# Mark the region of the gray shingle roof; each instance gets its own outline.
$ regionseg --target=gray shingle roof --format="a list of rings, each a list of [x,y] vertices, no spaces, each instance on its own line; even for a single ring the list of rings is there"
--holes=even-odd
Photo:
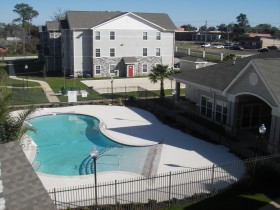
[[[53,31],[57,31],[60,30],[60,25],[59,21],[47,21],[46,24],[47,30]]]
[[[1,196],[5,199],[5,208],[13,210],[32,210],[43,209],[54,210],[56,209],[53,202],[49,196],[46,190],[43,186],[37,175],[23,152],[21,147],[15,142],[4,144],[0,144],[0,151],[1,173],[1,178],[3,187],[3,191]]]
[[[276,59],[254,59],[253,61],[257,68],[260,72],[263,78],[266,82],[270,89],[273,93],[276,98],[277,98],[279,103],[280,103],[280,58]]]
[[[111,19],[113,19],[119,16],[126,14],[128,12],[115,12],[93,11],[69,11],[66,13],[66,17],[68,21],[69,27],[71,29],[82,29],[91,28],[99,25],[100,24],[104,23]],[[140,13],[136,12],[134,14],[143,18],[150,22],[151,22],[167,30],[174,30],[177,28],[167,14],[161,13]]]
[[[124,63],[127,64],[137,63],[137,58],[135,57],[123,57]]]
[[[280,58],[280,52],[266,52],[268,53],[263,53],[248,57],[242,58],[237,58],[235,66],[231,60],[218,64],[198,69],[185,71],[171,76],[173,78],[182,81],[199,84],[204,86],[218,90],[223,91],[237,75],[249,62],[250,60],[258,58]]]

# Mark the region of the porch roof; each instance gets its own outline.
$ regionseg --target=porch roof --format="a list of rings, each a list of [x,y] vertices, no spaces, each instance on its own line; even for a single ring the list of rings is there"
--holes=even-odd
[[[137,63],[137,58],[135,57],[123,57],[124,63],[127,64],[132,64]]]

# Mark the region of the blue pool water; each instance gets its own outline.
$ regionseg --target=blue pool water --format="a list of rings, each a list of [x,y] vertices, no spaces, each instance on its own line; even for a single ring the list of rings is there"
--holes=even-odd
[[[101,133],[99,129],[99,120],[90,116],[74,114],[58,114],[33,118],[28,121],[37,131],[36,133],[28,133],[37,145],[37,153],[33,165],[34,169],[42,173],[58,175],[71,176],[90,174],[93,173],[93,162],[89,154],[92,147],[96,146],[100,153],[100,155],[97,161],[97,172],[108,171],[125,171],[137,173],[141,173],[143,168],[146,157],[148,153],[149,147],[132,147],[119,144],[111,140]]]

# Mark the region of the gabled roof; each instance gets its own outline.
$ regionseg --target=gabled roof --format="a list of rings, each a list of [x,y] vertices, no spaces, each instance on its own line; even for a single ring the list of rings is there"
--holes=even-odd
[[[87,29],[92,28],[108,21],[116,18],[125,14],[127,14],[127,12],[117,12],[91,11],[68,11],[66,14],[66,19],[68,20],[68,24],[70,29]],[[146,20],[167,30],[174,30],[175,32],[176,27],[168,15],[163,13],[142,13],[136,12],[134,13],[130,13],[136,15]]]
[[[173,78],[183,83],[187,83],[196,84],[221,91],[223,91],[238,74],[252,59],[257,59],[257,58],[261,59],[270,58],[280,58],[280,52],[266,52],[268,53],[263,53],[248,57],[242,58],[237,58],[235,64],[231,60],[214,65],[198,69],[194,71],[183,71],[180,73],[170,76]]]
[[[266,83],[270,89],[273,93],[276,98],[278,99],[278,103],[280,103],[280,58],[276,59],[272,59],[268,58],[269,59],[254,59],[253,61],[256,67],[261,74],[263,79],[267,82]]]
[[[127,64],[132,64],[137,63],[137,58],[135,57],[123,57],[124,63]]]
[[[60,25],[59,21],[48,21],[47,20],[46,25],[47,30],[52,31],[59,31],[60,29]]]

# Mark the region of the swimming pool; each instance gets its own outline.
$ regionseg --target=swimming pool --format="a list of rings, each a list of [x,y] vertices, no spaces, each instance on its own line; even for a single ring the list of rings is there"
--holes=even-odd
[[[36,117],[27,121],[38,131],[35,133],[29,133],[30,136],[37,145],[37,153],[34,161],[32,165],[35,170],[42,173],[57,175],[69,176],[84,175],[93,173],[93,162],[89,154],[91,148],[95,146],[99,151],[100,155],[97,161],[97,172],[110,171],[126,171],[141,174],[149,149],[149,147],[135,147],[123,145],[113,141],[104,135],[99,128],[100,121],[96,118],[90,116],[77,114],[54,114],[56,115],[51,115]]]

